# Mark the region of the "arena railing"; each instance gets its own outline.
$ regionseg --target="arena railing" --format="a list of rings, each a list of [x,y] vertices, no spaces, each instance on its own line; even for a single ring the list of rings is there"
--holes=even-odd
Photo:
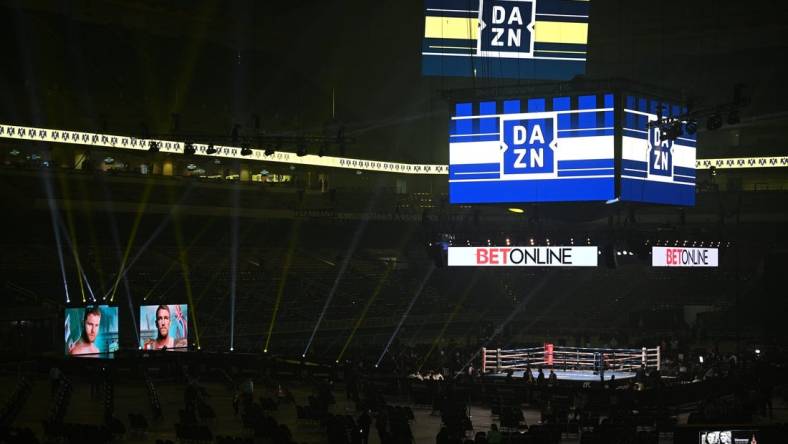
[[[622,371],[633,371],[642,367],[646,369],[660,369],[661,363],[660,348],[596,348],[555,346],[551,344],[546,344],[542,347],[536,347],[516,349],[494,349],[482,348],[482,373],[513,371],[541,368],[551,368],[595,371],[601,368]]]

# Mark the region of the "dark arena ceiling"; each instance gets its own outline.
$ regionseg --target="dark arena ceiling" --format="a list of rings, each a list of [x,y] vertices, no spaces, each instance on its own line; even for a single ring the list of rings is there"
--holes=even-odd
[[[423,25],[422,2],[314,1],[292,2],[88,2],[50,2],[33,0],[2,2],[3,69],[0,78],[0,113],[9,124],[98,131],[102,126],[126,134],[139,132],[142,123],[154,134],[170,134],[173,114],[177,114],[181,131],[226,135],[235,123],[251,129],[255,119],[268,134],[320,133],[333,115],[357,141],[347,153],[358,158],[428,163],[446,163],[447,104],[439,90],[490,87],[513,82],[485,79],[421,78],[419,48]],[[736,84],[743,84],[751,105],[742,110],[740,123],[709,135],[701,129],[698,142],[704,157],[742,157],[746,155],[775,155],[785,148],[786,67],[775,58],[786,51],[788,29],[777,1],[734,2],[709,0],[660,2],[617,0],[592,3],[587,74],[588,78],[624,78],[675,91],[702,107],[729,101]]]

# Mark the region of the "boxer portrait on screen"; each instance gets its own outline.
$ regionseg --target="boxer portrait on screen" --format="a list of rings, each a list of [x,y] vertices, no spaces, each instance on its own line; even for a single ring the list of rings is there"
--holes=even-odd
[[[163,350],[188,346],[186,338],[174,338],[169,335],[171,321],[170,310],[167,305],[160,305],[156,311],[156,318],[155,323],[157,331],[157,337],[154,339],[149,339],[145,341],[143,348],[146,350]]]
[[[101,314],[99,306],[94,306],[85,308],[82,326],[82,333],[79,340],[69,349],[69,355],[96,354],[101,353],[95,342],[100,328]]]

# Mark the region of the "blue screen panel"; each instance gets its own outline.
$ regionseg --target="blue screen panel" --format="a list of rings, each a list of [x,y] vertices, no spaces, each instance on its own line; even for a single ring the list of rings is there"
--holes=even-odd
[[[622,133],[621,200],[688,206],[693,206],[695,202],[695,184],[696,134],[687,134],[683,123],[680,136],[674,140],[664,139],[659,128],[648,123],[658,119],[657,112],[661,109],[663,118],[677,118],[685,111],[677,105],[640,97],[626,96],[624,102],[624,115]]]
[[[449,196],[452,204],[473,203],[545,202],[606,200],[614,198],[614,130],[612,126],[613,102],[612,93],[577,97],[532,98],[525,100],[506,100],[494,103],[496,107],[493,114],[492,102],[455,104],[450,128]]]
[[[568,0],[425,0],[425,22],[422,46],[422,74],[428,76],[447,76],[566,80],[585,73],[589,14],[589,2]]]

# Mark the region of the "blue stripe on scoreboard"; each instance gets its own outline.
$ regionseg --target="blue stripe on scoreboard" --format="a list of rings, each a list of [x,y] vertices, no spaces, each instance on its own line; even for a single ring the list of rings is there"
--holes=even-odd
[[[685,122],[681,122],[682,130],[680,136],[674,140],[663,139],[659,127],[648,123],[658,119],[658,114],[667,119],[674,119],[679,122],[686,109],[675,104],[648,98],[626,95],[624,99],[624,111],[622,132],[621,193],[621,200],[674,205],[693,206],[695,202],[695,180],[696,134],[687,134]]]

